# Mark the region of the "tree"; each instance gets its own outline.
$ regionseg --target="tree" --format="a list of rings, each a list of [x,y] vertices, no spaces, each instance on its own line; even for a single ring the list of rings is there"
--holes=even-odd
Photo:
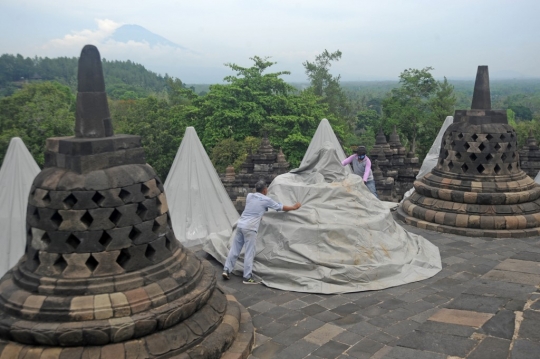
[[[392,89],[389,94],[383,101],[383,119],[382,124],[384,131],[389,134],[395,125],[404,136],[411,141],[416,141],[418,153],[422,159],[429,149],[446,117],[452,114],[456,100],[452,87],[445,78],[443,82],[436,81],[431,74],[432,66],[420,70],[416,69],[407,69],[399,75],[399,87]]]
[[[73,135],[75,119],[75,98],[69,87],[53,82],[44,82],[27,85],[13,95],[0,99],[0,162],[2,162],[11,137],[21,137],[36,161],[41,167],[44,163],[44,154],[45,140],[50,137],[65,136]]]
[[[265,58],[254,56],[252,67],[243,67],[236,64],[225,64],[237,74],[225,77],[226,84],[211,85],[209,91],[204,97],[193,98],[193,111],[190,115],[205,148],[209,151],[224,139],[232,138],[236,142],[244,141],[246,137],[251,136],[259,138],[266,132],[272,145],[282,148],[292,166],[299,164],[321,119],[326,117],[333,123],[335,131],[339,134],[344,134],[344,128],[328,109],[328,105],[320,102],[320,98],[314,94],[312,89],[299,92],[280,77],[290,73],[286,71],[271,73],[266,71],[275,63]]]
[[[321,54],[316,57],[314,62],[305,61],[303,64],[314,94],[322,99],[328,106],[330,112],[337,116],[347,120],[351,120],[351,110],[348,99],[340,84],[340,75],[333,77],[329,70],[333,61],[340,61],[342,54],[340,50],[330,53],[325,49]]]

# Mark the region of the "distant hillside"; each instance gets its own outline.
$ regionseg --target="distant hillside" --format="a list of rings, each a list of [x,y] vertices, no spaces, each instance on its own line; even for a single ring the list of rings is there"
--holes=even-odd
[[[76,92],[78,59],[63,57],[51,59],[38,57],[32,58],[15,55],[5,54],[0,57],[0,97],[9,95],[24,82],[33,81],[54,80],[69,86]],[[167,75],[162,76],[148,70],[143,66],[130,61],[108,61],[103,58],[103,67],[108,95],[112,98],[118,98],[131,99],[145,97],[152,93],[158,93],[166,89],[166,83]]]

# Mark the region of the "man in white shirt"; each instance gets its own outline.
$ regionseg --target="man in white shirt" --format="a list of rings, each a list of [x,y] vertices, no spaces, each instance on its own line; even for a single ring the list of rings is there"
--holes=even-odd
[[[227,258],[222,276],[227,280],[229,279],[229,273],[233,270],[237,259],[244,245],[246,246],[244,262],[243,284],[258,284],[260,283],[252,278],[252,270],[256,247],[257,234],[260,222],[265,212],[270,208],[279,211],[291,211],[300,208],[301,204],[297,203],[293,206],[286,206],[273,200],[266,196],[267,192],[267,185],[262,179],[256,183],[255,188],[256,192],[248,194],[246,200],[246,206],[237,224],[236,234]]]

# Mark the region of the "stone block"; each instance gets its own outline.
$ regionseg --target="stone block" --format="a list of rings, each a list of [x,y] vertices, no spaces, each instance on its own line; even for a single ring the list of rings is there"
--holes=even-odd
[[[478,328],[482,326],[486,322],[493,316],[493,314],[476,312],[464,310],[450,309],[441,309],[430,317],[429,320],[434,321],[453,324],[462,325]]]
[[[116,275],[124,273],[124,270],[116,261],[121,251],[106,251],[108,252],[94,253],[92,255],[96,260],[99,263],[93,272],[93,276],[97,276]]]
[[[132,226],[138,224],[142,222],[141,218],[137,215],[138,204],[129,204],[115,208],[111,214],[109,220],[114,223],[116,227],[121,227]]]
[[[91,209],[87,211],[91,217],[92,221],[88,227],[88,230],[106,230],[114,228],[116,224],[110,219],[115,209],[111,208],[97,208],[95,209]]]
[[[144,195],[141,191],[141,185],[139,184],[133,184],[133,185],[122,187],[119,193],[119,196],[125,204],[141,202],[145,200],[145,196]]]
[[[134,227],[127,227],[119,228],[115,228],[105,231],[100,241],[103,246],[108,250],[114,250],[126,248],[132,245],[132,241],[130,237],[130,234],[133,228]]]
[[[133,227],[134,229],[130,232],[129,237],[133,242],[133,243],[137,245],[151,242],[158,238],[158,235],[153,231],[154,227],[154,219],[149,221],[143,222]]]

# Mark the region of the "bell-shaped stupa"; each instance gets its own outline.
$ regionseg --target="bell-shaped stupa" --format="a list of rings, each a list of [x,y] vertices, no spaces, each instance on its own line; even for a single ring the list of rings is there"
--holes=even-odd
[[[470,236],[501,237],[521,237],[538,235],[540,231],[540,187],[520,168],[516,132],[508,123],[506,110],[491,110],[488,66],[479,66],[476,79],[471,110],[456,110],[453,122],[444,133],[436,167],[414,183],[415,192],[406,200],[398,211],[398,216],[408,224],[437,231]]]
[[[218,358],[228,350],[232,358],[249,352],[253,334],[249,315],[231,296],[227,296],[217,287],[214,269],[208,262],[200,260],[177,241],[171,226],[167,203],[161,182],[152,168],[146,164],[140,136],[114,135],[109,114],[99,53],[96,47],[88,45],[83,48],[79,62],[76,137],[51,138],[47,140],[45,169],[34,180],[30,194],[27,215],[26,255],[0,280],[0,358],[7,358],[157,358]]]

